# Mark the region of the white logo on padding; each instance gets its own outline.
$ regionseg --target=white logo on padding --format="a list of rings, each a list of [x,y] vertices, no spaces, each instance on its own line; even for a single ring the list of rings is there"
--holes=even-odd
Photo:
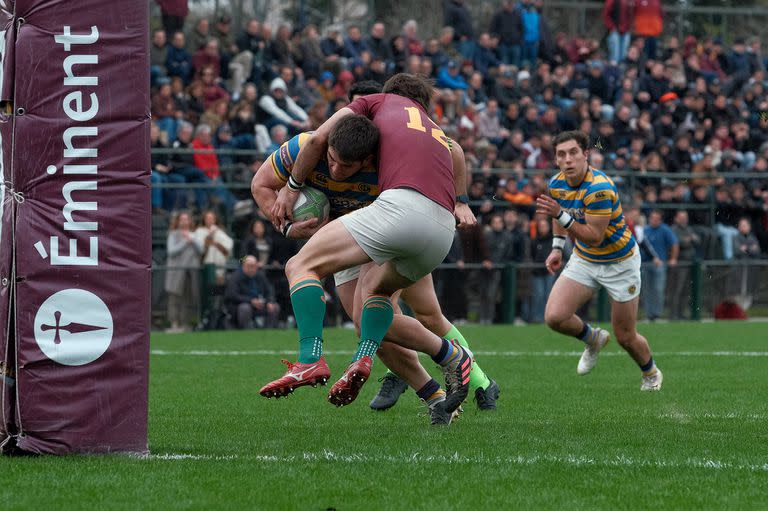
[[[71,366],[81,366],[95,361],[105,353],[111,342],[113,334],[113,321],[111,313],[104,302],[93,293],[80,289],[67,289],[53,294],[42,304],[35,317],[34,328],[35,339],[43,353],[52,360],[61,364]]]

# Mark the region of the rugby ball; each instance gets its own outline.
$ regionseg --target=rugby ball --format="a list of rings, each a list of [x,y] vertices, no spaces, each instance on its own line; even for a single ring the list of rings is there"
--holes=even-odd
[[[301,190],[293,209],[293,217],[294,221],[302,221],[312,219],[316,219],[321,223],[328,219],[330,211],[330,204],[328,199],[322,191],[311,187],[305,186]]]

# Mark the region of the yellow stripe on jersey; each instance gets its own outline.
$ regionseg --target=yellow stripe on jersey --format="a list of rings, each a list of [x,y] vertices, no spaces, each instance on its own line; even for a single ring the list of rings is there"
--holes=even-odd
[[[602,242],[597,246],[589,246],[577,240],[574,248],[578,255],[591,262],[604,263],[620,261],[632,255],[636,243],[624,220],[617,190],[612,180],[602,172],[590,167],[583,181],[577,187],[572,187],[567,183],[564,173],[560,172],[549,181],[549,194],[580,223],[585,224],[587,215],[611,217]]]
[[[379,191],[377,170],[373,168],[362,169],[345,181],[336,181],[331,178],[326,160],[321,160],[309,174],[306,180],[307,184],[325,193],[329,200],[331,207],[331,217],[334,218],[370,204],[378,195]],[[271,154],[269,160],[275,174],[280,181],[286,182],[291,174],[302,145],[308,141],[311,136],[311,133],[301,133],[282,144],[279,149]]]

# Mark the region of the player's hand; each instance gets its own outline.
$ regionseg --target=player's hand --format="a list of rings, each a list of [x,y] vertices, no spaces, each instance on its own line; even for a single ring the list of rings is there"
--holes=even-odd
[[[563,256],[561,250],[554,250],[550,252],[550,253],[545,262],[546,268],[550,274],[554,275],[562,266],[562,260]]]
[[[294,190],[287,186],[284,186],[279,192],[270,212],[270,219],[276,229],[280,232],[282,232],[283,225],[286,219],[292,220],[293,216],[293,209],[299,195],[299,190]]]
[[[561,208],[560,204],[554,199],[551,196],[542,194],[537,197],[536,204],[537,205],[536,212],[541,213],[554,218],[560,214]]]
[[[677,259],[669,259],[668,264],[668,266],[672,268],[677,266],[678,264],[678,263]]]
[[[328,219],[319,224],[318,220],[313,218],[299,222],[294,222],[291,226],[289,231],[287,237],[293,239],[308,239],[316,233],[321,228],[328,223]]]
[[[454,211],[454,215],[458,223],[457,226],[459,228],[465,228],[476,225],[477,223],[476,217],[467,204],[457,202]]]

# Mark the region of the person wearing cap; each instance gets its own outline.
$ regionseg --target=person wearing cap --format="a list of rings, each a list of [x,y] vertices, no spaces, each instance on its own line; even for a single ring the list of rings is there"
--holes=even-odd
[[[515,84],[515,71],[507,66],[501,73],[498,79],[496,80],[494,96],[498,99],[502,110],[506,110],[507,106],[511,103],[519,100],[521,96]]]
[[[438,88],[456,90],[467,90],[468,86],[465,79],[460,73],[460,69],[456,61],[450,60],[447,65],[439,70],[437,76],[437,82],[436,84]]]
[[[331,102],[334,100],[335,96],[333,89],[336,80],[334,74],[330,71],[326,70],[321,73],[319,80],[318,89],[323,100],[327,102]]]
[[[354,81],[354,77],[353,73],[347,70],[345,70],[338,74],[337,82],[333,89],[334,99],[347,98],[352,85]]]
[[[597,96],[605,103],[609,102],[611,98],[611,88],[606,77],[603,72],[604,68],[604,63],[600,60],[596,59],[589,62],[589,74],[587,75],[588,89],[591,96]]]
[[[309,126],[307,113],[296,104],[287,94],[287,86],[282,78],[274,78],[270,84],[269,93],[262,96],[258,102],[262,121],[268,129],[277,124],[282,124],[286,126],[291,133],[297,133],[304,130]]]
[[[532,97],[536,94],[531,83],[531,73],[527,70],[523,70],[518,72],[517,77],[518,93],[521,97],[526,96]]]

